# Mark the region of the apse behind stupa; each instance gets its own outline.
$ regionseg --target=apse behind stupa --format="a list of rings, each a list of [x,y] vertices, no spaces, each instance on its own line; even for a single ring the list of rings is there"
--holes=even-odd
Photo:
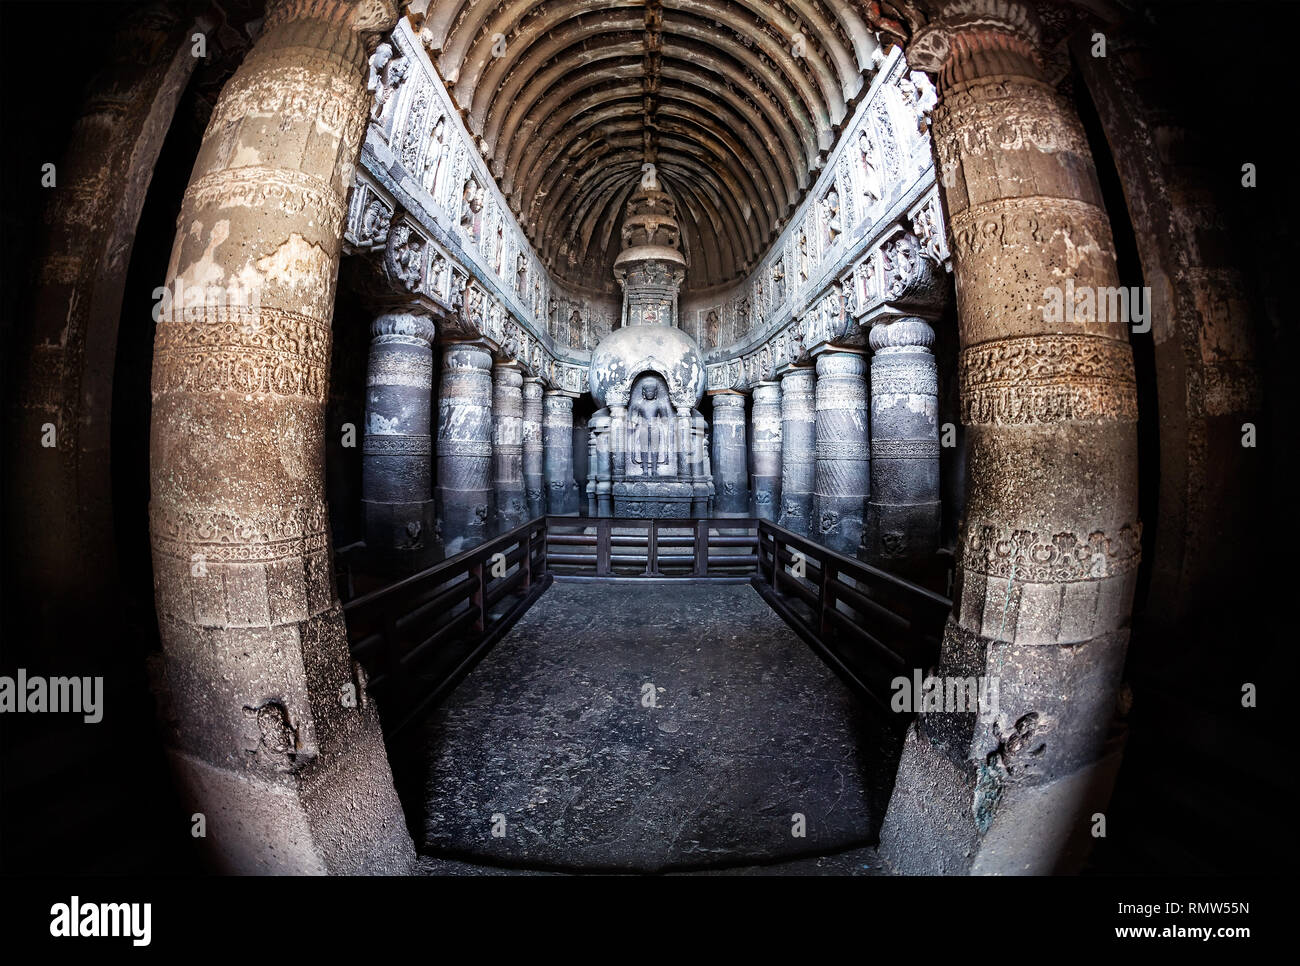
[[[705,392],[705,370],[697,342],[678,327],[678,293],[685,276],[676,208],[670,196],[652,182],[644,182],[628,201],[621,234],[622,249],[615,262],[615,275],[624,292],[620,326],[593,351],[589,378],[591,393],[599,409],[591,420],[591,447],[597,469],[594,487],[589,487],[589,511],[605,517],[703,517],[709,514],[713,491],[706,443],[708,426],[696,407]]]

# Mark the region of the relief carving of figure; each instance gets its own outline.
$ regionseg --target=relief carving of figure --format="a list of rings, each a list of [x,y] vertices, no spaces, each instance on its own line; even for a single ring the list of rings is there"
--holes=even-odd
[[[842,228],[840,216],[840,202],[838,191],[832,187],[827,193],[824,200],[826,233],[826,242],[828,246],[834,243],[842,232]]]
[[[884,191],[881,170],[881,162],[876,144],[866,128],[860,131],[858,143],[863,176],[863,192],[868,198],[868,207],[874,205],[882,199]]]
[[[424,187],[436,200],[438,196],[439,181],[446,151],[446,118],[444,114],[435,124],[430,141],[430,147],[424,161]]]
[[[779,302],[783,300],[784,296],[784,283],[785,275],[783,258],[777,258],[772,267],[772,297],[774,301]]]
[[[462,192],[462,208],[460,222],[466,229],[472,239],[478,241],[481,225],[479,216],[484,204],[484,190],[472,176],[465,181]]]
[[[395,56],[392,46],[386,43],[381,43],[370,58],[367,90],[374,96],[370,114],[373,120],[382,120],[388,111],[391,103],[395,100],[393,95],[406,77],[409,70],[409,63],[406,58]]]
[[[894,242],[881,248],[884,261],[886,293],[889,298],[898,298],[904,294],[918,272],[917,260],[920,256],[920,247],[918,239],[910,233],[905,233],[897,238]]]
[[[390,231],[386,256],[390,274],[404,285],[407,290],[413,292],[420,291],[422,287],[424,262],[424,241],[420,235],[413,232],[409,225],[401,224]]]
[[[372,199],[367,206],[362,216],[359,239],[362,243],[377,242],[381,240],[388,230],[392,214],[385,204],[377,199]]]
[[[629,475],[652,476],[674,476],[675,464],[672,458],[673,411],[669,398],[668,388],[662,377],[655,373],[645,373],[637,379],[632,389],[628,412],[628,432],[630,464]]]
[[[705,328],[705,348],[714,348],[719,345],[721,320],[716,310],[711,310],[707,313]]]

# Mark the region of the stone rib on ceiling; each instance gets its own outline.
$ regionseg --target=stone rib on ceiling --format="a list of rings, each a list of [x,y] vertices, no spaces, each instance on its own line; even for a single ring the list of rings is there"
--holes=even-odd
[[[425,42],[508,200],[537,250],[560,279],[587,286],[610,288],[623,204],[641,180],[644,163],[655,163],[658,178],[683,213],[682,245],[689,262],[688,287],[701,288],[735,281],[753,267],[798,203],[874,64],[876,41],[868,22],[871,4],[857,0],[639,0],[503,0],[434,0],[424,21]]]

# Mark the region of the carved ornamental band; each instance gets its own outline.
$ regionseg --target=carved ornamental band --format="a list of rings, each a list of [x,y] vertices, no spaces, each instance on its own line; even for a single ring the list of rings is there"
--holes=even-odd
[[[993,341],[970,347],[962,352],[960,367],[962,421],[967,424],[1023,424],[1068,421],[1135,421],[1137,417],[1137,394],[1130,348],[1126,343],[1094,336],[1037,336]]]

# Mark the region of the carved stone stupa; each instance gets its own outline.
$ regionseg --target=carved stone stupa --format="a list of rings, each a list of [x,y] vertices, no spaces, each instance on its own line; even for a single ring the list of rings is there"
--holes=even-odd
[[[674,201],[662,190],[642,186],[628,201],[622,232],[622,250],[615,263],[614,272],[623,290],[622,324],[593,351],[589,380],[593,398],[600,409],[591,420],[594,486],[589,488],[593,513],[618,517],[707,517],[713,492],[706,442],[706,424],[696,408],[706,388],[703,358],[695,341],[678,327],[678,293],[685,276],[685,261],[679,249],[679,232]]]

